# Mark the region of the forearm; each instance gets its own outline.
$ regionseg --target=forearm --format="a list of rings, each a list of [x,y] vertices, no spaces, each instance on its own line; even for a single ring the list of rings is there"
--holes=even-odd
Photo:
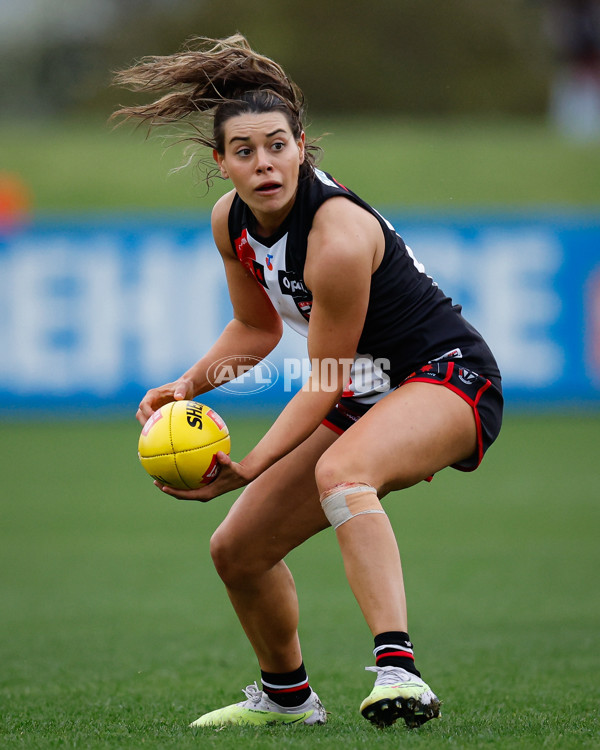
[[[269,332],[246,325],[235,318],[227,325],[218,339],[204,356],[182,375],[180,380],[187,380],[192,383],[192,389],[195,396],[205,393],[213,388],[215,380],[223,382],[236,376],[237,369],[255,364],[259,360],[267,356],[278,343],[280,336],[277,332]]]
[[[254,478],[285,455],[289,453],[314,432],[339,398],[341,390],[310,389],[305,387],[297,393],[288,403],[270,429],[254,448],[241,462]]]

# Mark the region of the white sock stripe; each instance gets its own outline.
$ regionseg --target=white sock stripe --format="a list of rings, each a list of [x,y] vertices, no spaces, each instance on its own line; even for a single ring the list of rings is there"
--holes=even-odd
[[[303,686],[308,683],[308,676],[307,678],[298,683],[292,684],[279,685],[270,683],[261,678],[261,683],[262,681],[263,686],[276,690],[280,690],[291,689]]]
[[[412,654],[414,653],[412,648],[405,646],[397,644],[385,644],[374,649],[372,653],[376,656],[381,651],[385,649],[395,649],[405,651]]]

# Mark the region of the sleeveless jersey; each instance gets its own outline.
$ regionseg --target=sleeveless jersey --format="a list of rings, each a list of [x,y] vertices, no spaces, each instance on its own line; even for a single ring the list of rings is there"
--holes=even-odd
[[[329,198],[343,196],[366,210],[378,220],[385,239],[385,248],[381,263],[371,277],[370,294],[366,316],[351,375],[351,380],[343,395],[369,403],[379,399],[425,363],[446,357],[468,359],[471,367],[481,374],[499,381],[500,374],[492,353],[481,336],[462,316],[460,307],[442,292],[389,222],[363,200],[321,170],[315,170],[315,177],[300,180],[295,202],[285,221],[274,235],[264,239],[253,234],[254,218],[249,208],[236,193],[229,214],[229,233],[237,258],[255,277],[284,321],[307,338],[313,296],[303,279],[308,237],[316,211]]]

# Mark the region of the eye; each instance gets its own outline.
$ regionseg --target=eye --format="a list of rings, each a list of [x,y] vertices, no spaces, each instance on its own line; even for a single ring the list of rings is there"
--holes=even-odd
[[[236,151],[236,155],[242,157],[246,157],[250,155],[251,151],[252,150],[246,147],[243,147]]]
[[[281,141],[277,141],[272,144],[272,149],[275,151],[280,151],[286,146],[285,142]]]

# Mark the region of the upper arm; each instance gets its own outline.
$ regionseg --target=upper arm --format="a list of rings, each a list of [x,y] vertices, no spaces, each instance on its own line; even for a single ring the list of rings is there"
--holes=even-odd
[[[379,221],[364,209],[344,197],[328,199],[317,211],[308,240],[307,260],[305,267],[305,280],[314,295],[309,327],[309,352],[311,359],[327,357],[339,358],[354,358],[359,339],[363,330],[369,299],[372,272],[381,254],[384,240]]]
[[[282,332],[282,324],[281,319],[264,291],[260,286],[250,271],[244,267],[237,257],[233,248],[229,233],[228,218],[235,191],[231,191],[219,199],[212,210],[211,223],[214,240],[223,260],[229,293],[233,308],[234,318],[251,327],[261,329],[280,337]]]

